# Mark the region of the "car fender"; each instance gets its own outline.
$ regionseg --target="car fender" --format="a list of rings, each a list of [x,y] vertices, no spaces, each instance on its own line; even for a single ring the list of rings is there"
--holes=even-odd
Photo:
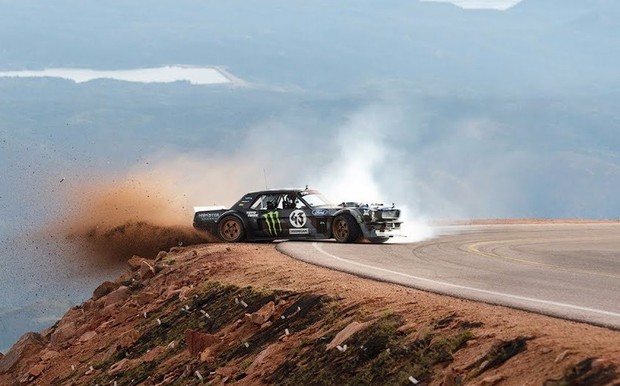
[[[236,217],[241,221],[243,225],[246,230],[248,229],[248,221],[247,216],[243,213],[236,210],[231,209],[223,213],[220,216],[217,221],[217,223],[218,227],[222,219],[228,216],[232,216]]]
[[[338,215],[345,214],[350,214],[356,221],[356,222],[361,224],[363,221],[363,219],[360,211],[353,208],[344,208],[340,210],[339,210],[333,214],[333,218],[337,217]]]

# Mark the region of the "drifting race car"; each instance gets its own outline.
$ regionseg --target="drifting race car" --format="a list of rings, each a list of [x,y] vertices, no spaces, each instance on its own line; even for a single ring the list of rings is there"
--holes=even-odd
[[[354,202],[344,202],[338,205],[332,204],[317,191],[305,189],[268,190],[248,193],[230,208],[220,207],[195,207],[193,225],[196,229],[205,230],[227,242],[254,241],[284,239],[327,239],[334,238],[339,242],[350,243],[365,239],[374,243],[381,243],[400,235],[400,210],[380,204],[362,204]]]

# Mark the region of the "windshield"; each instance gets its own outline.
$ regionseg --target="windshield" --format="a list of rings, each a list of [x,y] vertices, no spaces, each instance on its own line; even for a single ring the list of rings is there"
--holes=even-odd
[[[312,194],[307,194],[302,196],[303,200],[311,207],[328,206],[332,205],[330,201],[320,194],[316,193],[310,193]]]

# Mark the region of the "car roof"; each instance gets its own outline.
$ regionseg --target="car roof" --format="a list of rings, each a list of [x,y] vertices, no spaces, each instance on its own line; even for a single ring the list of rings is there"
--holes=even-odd
[[[311,189],[292,189],[288,188],[290,189],[271,189],[247,193],[246,195],[250,195],[254,196],[266,194],[284,194],[291,193],[296,194],[303,191],[307,191],[309,193],[319,193],[319,191]]]

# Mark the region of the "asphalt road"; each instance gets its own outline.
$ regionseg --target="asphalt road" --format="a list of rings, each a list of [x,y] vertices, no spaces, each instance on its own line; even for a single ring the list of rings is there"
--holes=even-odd
[[[278,250],[303,261],[362,276],[453,296],[512,307],[613,328],[620,329],[620,223],[598,224],[553,224],[493,225],[437,228],[444,235],[420,243],[356,244],[341,244],[334,242],[286,242],[278,244]]]

